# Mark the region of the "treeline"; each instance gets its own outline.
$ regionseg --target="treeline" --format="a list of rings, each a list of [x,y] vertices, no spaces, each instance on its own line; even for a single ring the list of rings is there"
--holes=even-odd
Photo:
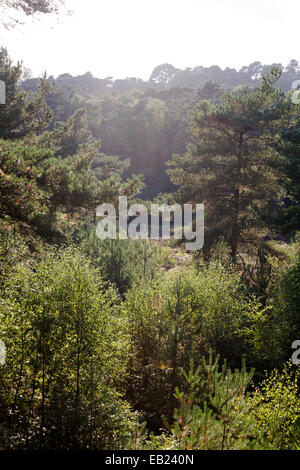
[[[271,66],[255,62],[238,70],[227,68],[223,70],[219,66],[205,67],[197,67],[193,69],[179,70],[169,64],[163,64],[155,68],[148,82],[135,78],[120,80],[94,78],[90,73],[73,78],[70,74],[64,74],[55,79],[49,76],[49,82],[56,84],[53,91],[45,100],[54,113],[52,124],[56,121],[66,121],[80,108],[86,108],[88,127],[94,137],[102,141],[102,151],[111,155],[118,155],[122,161],[130,159],[131,165],[126,174],[141,173],[145,176],[146,187],[142,197],[153,197],[159,193],[173,191],[174,187],[166,175],[166,162],[175,154],[182,154],[191,137],[189,123],[192,111],[199,100],[204,99],[217,101],[224,91],[241,86],[257,87],[261,84],[262,76],[270,72]],[[277,85],[286,92],[290,90],[293,82],[299,78],[299,63],[293,59],[287,67],[275,64],[282,72]],[[23,75],[22,89],[29,92],[36,92],[38,79],[26,79]]]
[[[179,69],[170,64],[162,64],[155,67],[148,80],[143,80],[139,78],[133,77],[122,79],[116,79],[109,77],[102,79],[94,77],[90,72],[80,76],[73,76],[69,73],[65,73],[55,78],[50,76],[51,81],[55,80],[58,88],[73,90],[83,95],[94,95],[100,97],[107,94],[114,93],[120,94],[127,93],[137,90],[144,91],[150,88],[155,89],[160,91],[165,89],[176,88],[189,88],[196,89],[201,88],[209,81],[213,81],[219,84],[223,89],[229,89],[240,85],[254,87],[259,85],[263,76],[270,72],[271,68],[275,66],[283,72],[278,86],[286,91],[290,90],[291,83],[299,77],[299,62],[292,59],[286,67],[279,63],[269,65],[256,61],[247,66],[243,66],[240,70],[228,67],[223,69],[216,65],[208,67],[198,66],[193,68]],[[23,88],[27,90],[31,90],[36,86],[37,80],[29,77],[30,73],[25,71],[23,75]]]
[[[298,352],[291,347],[300,336],[299,179],[299,108],[292,92],[285,92],[277,86],[282,76],[279,68],[272,67],[256,87],[240,87],[224,92],[218,84],[208,82],[200,89],[154,89],[122,94],[111,93],[97,100],[93,94],[86,96],[74,90],[60,94],[63,118],[58,120],[59,92],[46,77],[39,79],[38,87],[26,92],[21,86],[22,66],[13,64],[6,50],[0,51],[0,79],[6,83],[6,105],[0,107],[0,289],[0,339],[6,346],[6,360],[0,357],[0,448],[10,449],[299,449],[300,415]],[[178,241],[162,242],[98,239],[95,232],[96,225],[95,208],[102,202],[115,203],[120,195],[127,195],[130,204],[141,195],[144,175],[162,172],[162,159],[170,160],[164,178],[174,184],[173,191],[159,196],[159,202],[205,203],[205,243],[203,251],[185,255],[185,267],[177,263],[183,251]],[[130,166],[139,173],[128,175],[130,153],[138,148]],[[164,138],[166,143],[157,160],[152,160]],[[111,142],[112,151],[107,151],[107,142]],[[126,147],[126,155],[118,151]]]

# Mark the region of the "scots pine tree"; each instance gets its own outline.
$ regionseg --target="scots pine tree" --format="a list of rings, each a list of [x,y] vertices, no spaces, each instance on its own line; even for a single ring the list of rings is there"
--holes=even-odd
[[[169,172],[172,182],[180,187],[178,196],[182,202],[204,203],[206,210],[206,238],[207,246],[221,237],[225,237],[231,248],[232,258],[236,257],[240,242],[264,230],[266,225],[264,215],[269,209],[272,202],[281,198],[284,192],[280,183],[283,174],[281,157],[275,146],[279,138],[278,132],[286,125],[292,106],[282,91],[275,86],[281,75],[280,70],[274,67],[269,74],[263,77],[261,85],[256,89],[243,87],[224,94],[219,103],[213,104],[206,101],[200,102],[192,120],[192,142],[183,156],[175,155],[170,163],[171,168]]]
[[[0,105],[0,138],[6,140],[20,138],[32,133],[40,133],[47,127],[52,117],[52,112],[48,107],[45,100],[45,96],[52,91],[52,86],[48,81],[45,74],[39,81],[37,93],[27,93],[21,90],[20,85],[19,87],[22,74],[22,64],[19,62],[14,66],[5,48],[0,48],[0,79],[5,83],[6,91],[6,105]]]

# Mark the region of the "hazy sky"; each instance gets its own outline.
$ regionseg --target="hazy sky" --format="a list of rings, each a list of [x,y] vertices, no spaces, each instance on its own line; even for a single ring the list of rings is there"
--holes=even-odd
[[[66,72],[76,75],[91,71],[93,75],[102,78],[109,76],[120,78],[131,76],[138,76],[147,79],[155,66],[167,62],[180,68],[191,67],[198,65],[215,65],[239,68],[257,60],[266,63],[280,62],[286,64],[292,59],[300,60],[299,38],[300,4],[299,0],[67,0],[67,5],[74,10],[72,16],[61,15],[58,19],[45,14],[39,21],[31,20],[11,31],[0,29],[0,42],[7,47],[11,56],[15,59],[22,59],[25,65],[29,67],[35,76],[45,71],[56,76]]]

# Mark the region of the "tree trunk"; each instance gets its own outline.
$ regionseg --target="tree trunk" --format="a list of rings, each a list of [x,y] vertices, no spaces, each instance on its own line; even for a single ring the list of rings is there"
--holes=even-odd
[[[237,158],[238,158],[237,175],[236,181],[234,189],[233,200],[233,222],[232,227],[231,248],[231,254],[233,261],[236,261],[240,234],[239,220],[240,212],[240,184],[241,180],[242,158],[243,135],[241,132],[239,135],[239,144]]]

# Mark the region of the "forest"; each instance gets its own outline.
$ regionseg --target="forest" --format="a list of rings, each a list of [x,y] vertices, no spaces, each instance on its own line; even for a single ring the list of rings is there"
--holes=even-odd
[[[133,77],[125,79],[96,78],[91,74],[32,77],[24,63],[14,61],[5,47],[0,48],[0,81],[5,84],[5,101],[0,107],[0,450],[300,450],[300,93],[292,84],[300,78],[300,63],[292,59],[288,65],[253,63],[238,70],[216,66],[179,69],[168,63],[156,66],[148,80]],[[205,204],[205,238],[203,249],[186,251],[183,239],[98,239],[96,207],[102,203],[117,205],[120,196],[126,196],[129,204]],[[35,2],[27,2],[29,16],[36,10]],[[46,14],[50,2],[45,1],[39,10]]]

